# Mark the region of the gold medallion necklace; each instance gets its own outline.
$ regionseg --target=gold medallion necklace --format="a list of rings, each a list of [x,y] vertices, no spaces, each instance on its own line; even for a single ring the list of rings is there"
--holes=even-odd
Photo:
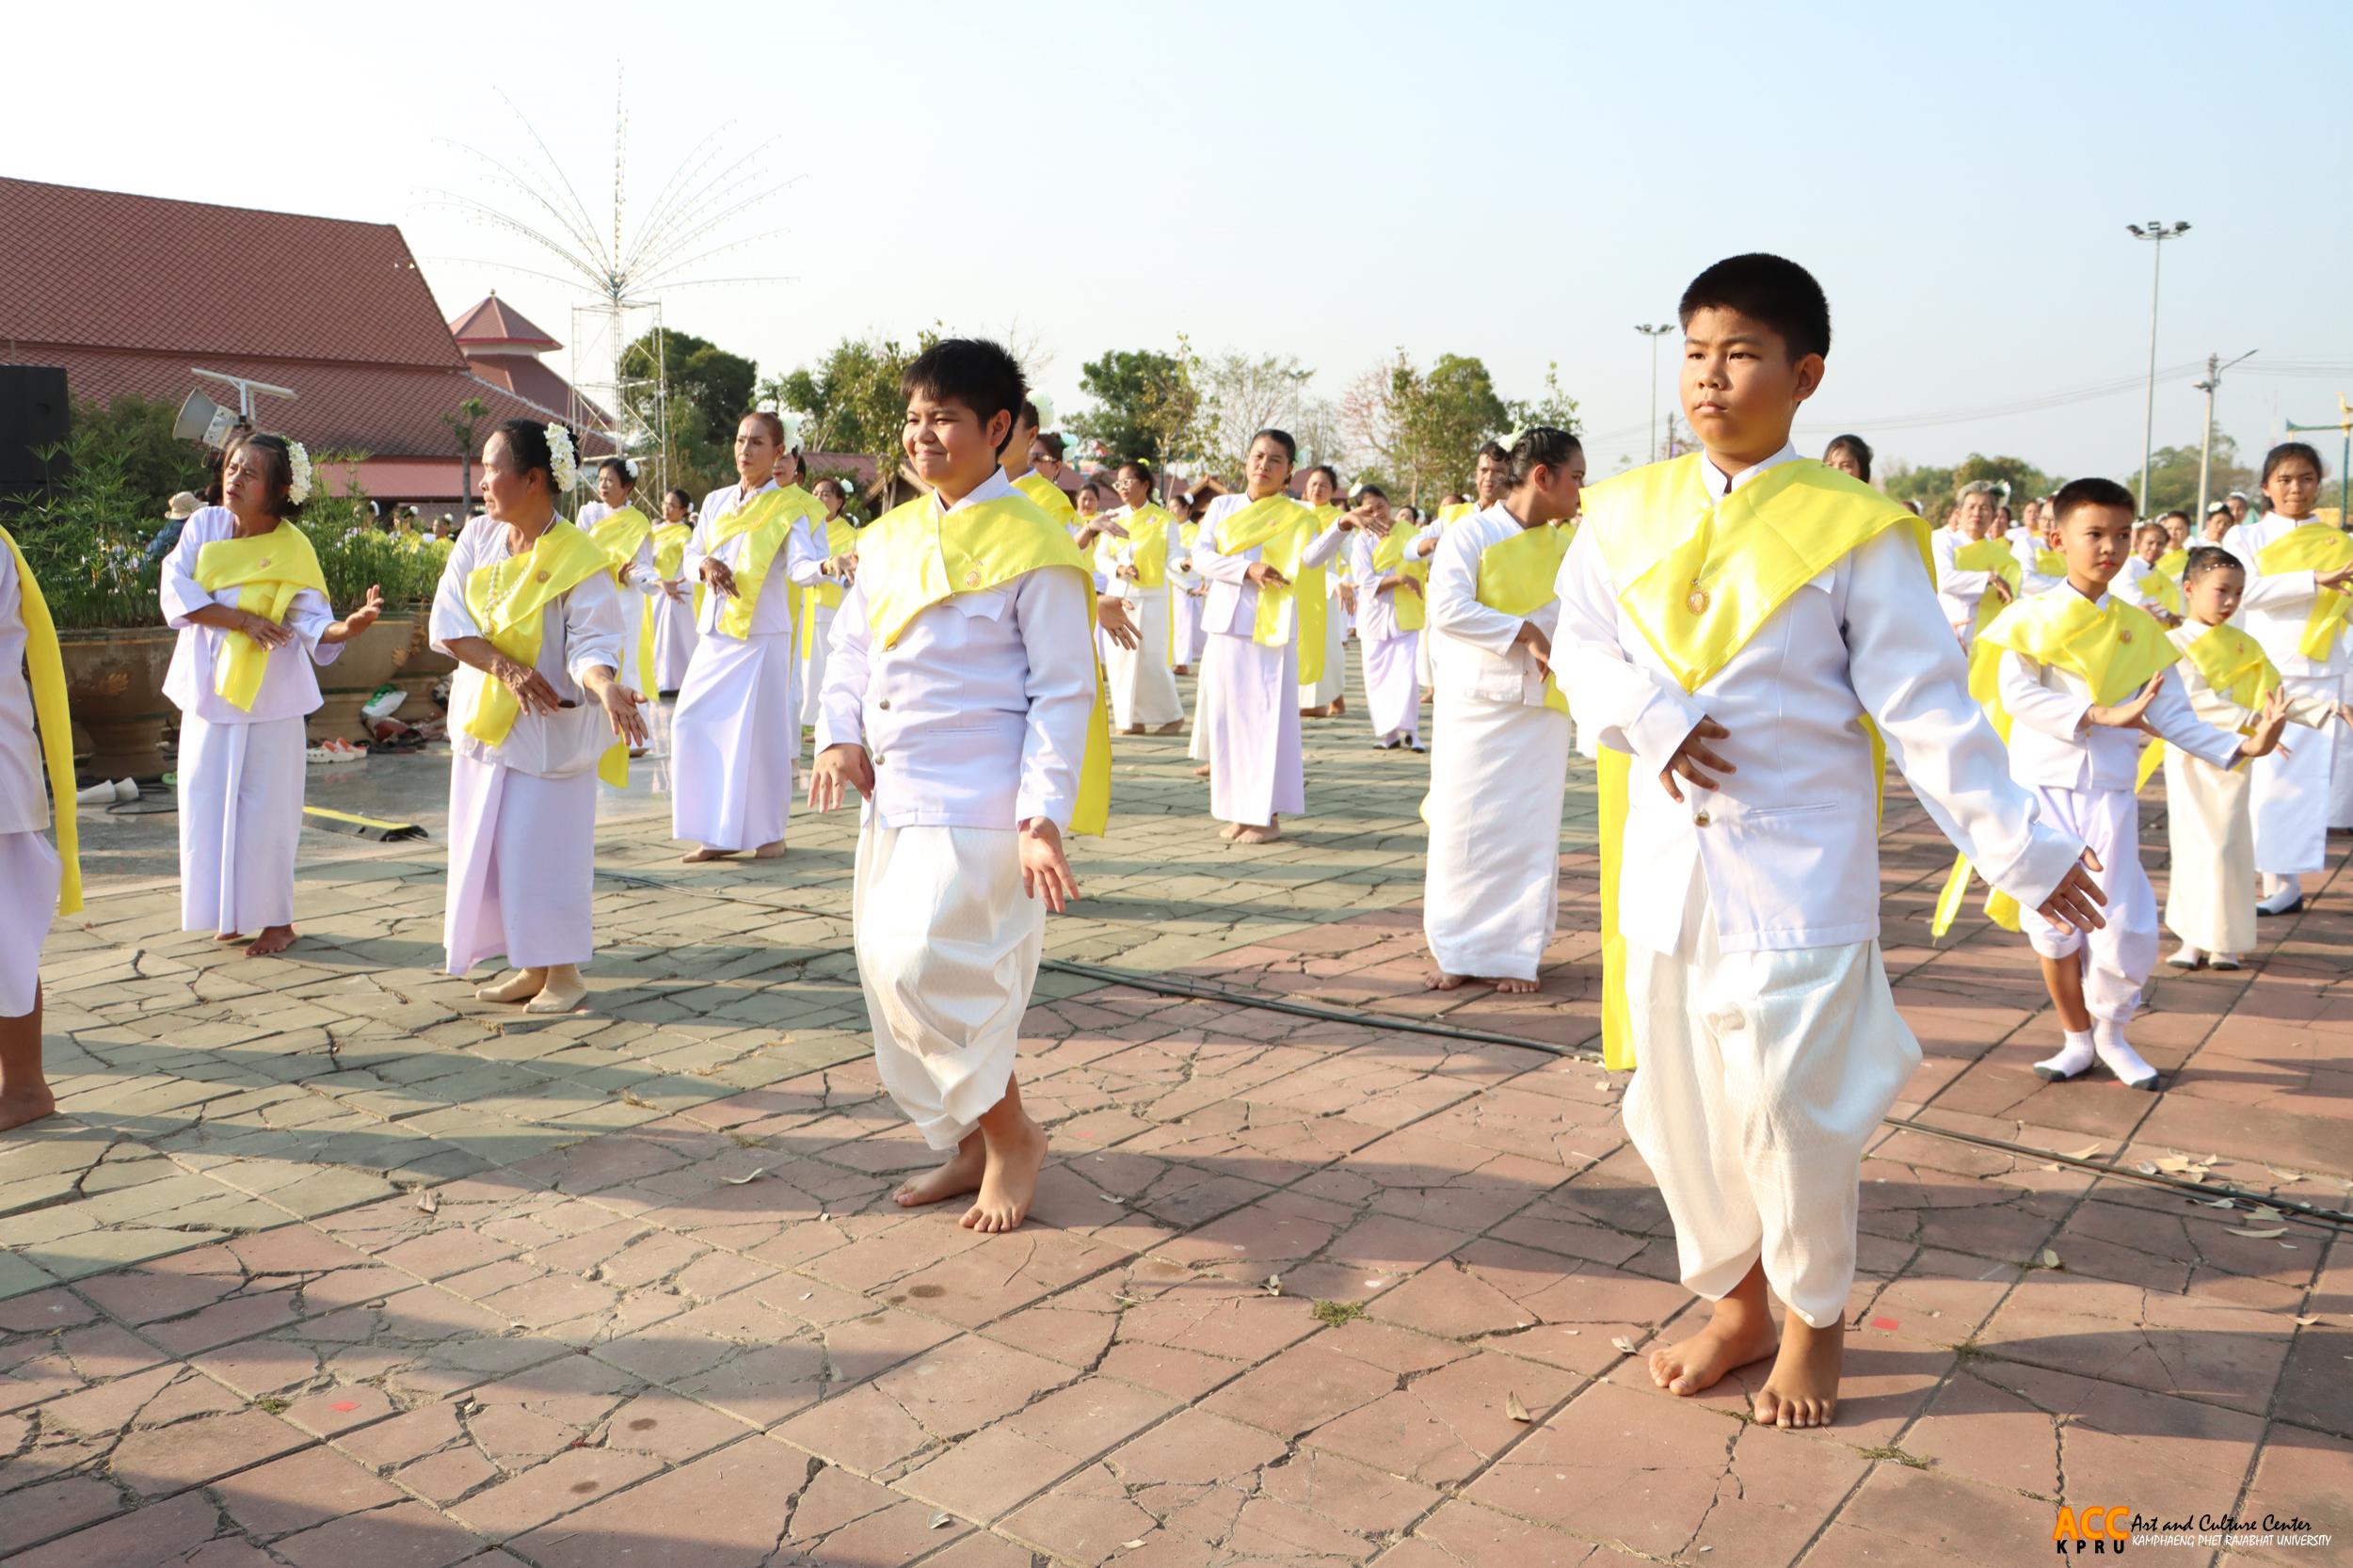
[[[1708,552],[1712,545],[1712,533],[1717,508],[1712,504],[1702,516],[1699,533],[1699,549],[1688,595],[1685,601],[1687,609],[1694,616],[1705,615],[1712,599],[1704,584],[1707,572]]]

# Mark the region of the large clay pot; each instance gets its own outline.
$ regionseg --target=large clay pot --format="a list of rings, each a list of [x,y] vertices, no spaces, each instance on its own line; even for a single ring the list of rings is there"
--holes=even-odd
[[[323,703],[309,718],[307,731],[312,743],[336,738],[361,743],[368,738],[367,725],[360,711],[376,688],[390,681],[408,662],[415,617],[408,614],[385,615],[359,637],[344,645],[340,657],[317,670]]]
[[[164,680],[178,636],[167,627],[149,627],[59,632],[71,715],[91,743],[80,770],[87,776],[109,779],[155,779],[163,775],[160,744],[166,725],[176,718],[176,711],[163,694]]]
[[[419,604],[412,608],[414,629],[408,661],[393,682],[408,694],[396,716],[412,725],[435,713],[431,695],[435,683],[456,669],[456,660],[430,648],[430,605]]]

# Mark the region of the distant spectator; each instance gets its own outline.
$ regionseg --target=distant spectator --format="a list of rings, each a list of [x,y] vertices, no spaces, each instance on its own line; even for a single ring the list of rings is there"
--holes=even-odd
[[[176,545],[185,520],[199,509],[202,504],[194,492],[183,491],[173,495],[168,504],[165,522],[152,538],[145,551],[145,565],[152,567],[157,565]]]

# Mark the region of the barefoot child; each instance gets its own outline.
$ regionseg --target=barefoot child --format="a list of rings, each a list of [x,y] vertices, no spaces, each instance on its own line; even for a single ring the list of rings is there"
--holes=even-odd
[[[2088,924],[2098,920],[2079,842],[2039,824],[2033,797],[2010,780],[2000,743],[1967,692],[1965,664],[1939,603],[1916,521],[1904,507],[1789,446],[1794,416],[1821,382],[1830,337],[1828,303],[1811,275],[1782,257],[1748,254],[1708,267],[1683,295],[1682,404],[1705,451],[1640,469],[1582,492],[1583,522],[1562,564],[1554,666],[1582,731],[1625,760],[1604,771],[1605,960],[1622,943],[1624,1015],[1606,1036],[1613,1063],[1639,1058],[1624,1117],[1673,1219],[1682,1281],[1717,1304],[1704,1330],[1651,1355],[1652,1377],[1673,1394],[1695,1394],[1746,1362],[1775,1355],[1753,1411],[1758,1421],[1791,1428],[1827,1423],[1835,1406],[1855,1245],[1860,1152],[1921,1058],[1893,1002],[1879,947],[1878,791],[1866,714],[1936,824],[2022,902]],[[1768,1290],[1789,1306],[1778,1352]]]
[[[2341,700],[2346,673],[2353,667],[2344,632],[2353,582],[2353,540],[2314,518],[2322,476],[2318,454],[2305,442],[2287,442],[2272,448],[2264,461],[2262,485],[2273,509],[2231,527],[2221,542],[2247,568],[2240,621],[2277,667],[2291,702]],[[2255,861],[2259,873],[2262,915],[2288,914],[2302,906],[2301,875],[2324,870],[2334,745],[2306,743],[2276,753],[2252,770],[2250,788]]]
[[[75,914],[82,906],[76,832],[72,732],[61,653],[46,602],[13,539],[0,528],[0,883],[8,892],[0,902],[0,1132],[45,1117],[55,1110],[55,1098],[42,1072],[40,952],[55,914]],[[56,803],[56,848],[44,837],[52,797]]]
[[[1447,530],[1431,567],[1430,609],[1436,696],[1429,798],[1425,937],[1436,968],[1425,981],[1430,989],[1451,990],[1470,978],[1491,979],[1501,992],[1534,992],[1540,962],[1557,926],[1561,812],[1572,730],[1567,703],[1550,674],[1551,637],[1558,616],[1557,580],[1586,472],[1586,457],[1574,435],[1540,426],[1518,436],[1509,449],[1508,490],[1501,500]]]
[[[2233,970],[2256,937],[2255,866],[2249,769],[2217,767],[2157,744],[2150,751],[2161,759],[2166,776],[2170,874],[2164,921],[2183,944],[2166,962],[2176,968]],[[2186,618],[2168,635],[2183,655],[2179,667],[2184,689],[2199,717],[2218,728],[2243,730],[2254,722],[2280,684],[2278,672],[2250,634],[2228,623],[2240,606],[2246,573],[2236,558],[2219,547],[2201,546],[2188,551],[2183,571]],[[2286,704],[2289,722],[2325,729],[2339,718],[2353,724],[2353,710],[2343,703],[2309,696]],[[2326,734],[2306,744],[2327,744]]]
[[[1044,1129],[1024,1112],[1014,1070],[1016,1039],[1042,954],[1045,917],[1079,895],[1062,843],[1064,829],[1100,833],[1109,797],[1109,739],[1092,645],[1090,568],[1061,525],[1016,489],[998,466],[1025,392],[1018,364],[996,343],[947,338],[923,353],[904,373],[905,456],[933,493],[894,509],[864,530],[856,576],[835,616],[809,804],[830,810],[852,786],[864,797],[854,884],[854,944],[884,1086],[932,1148],[953,1152],[943,1166],[899,1188],[896,1201],[909,1207],[977,1192],[960,1224],[984,1232],[1013,1230],[1028,1214],[1048,1144]]]
[[[2064,586],[2022,600],[1987,627],[1975,682],[2009,743],[2011,776],[2038,796],[2043,820],[2081,839],[2089,849],[2105,906],[2104,927],[2089,933],[2029,911],[2022,918],[2066,1037],[2060,1052],[2033,1065],[2037,1075],[2056,1081],[2081,1076],[2097,1059],[2130,1088],[2154,1090],[2160,1076],[2128,1043],[2124,1034],[2156,955],[2158,927],[2153,892],[2139,860],[2135,782],[2142,730],[2154,731],[2173,747],[2220,769],[2271,751],[2284,720],[2283,705],[2275,705],[2247,739],[2201,720],[2167,671],[2182,655],[2153,617],[2109,590],[2129,556],[2134,529],[2133,497],[2114,481],[2086,477],[2063,486],[2053,502],[2070,573]]]

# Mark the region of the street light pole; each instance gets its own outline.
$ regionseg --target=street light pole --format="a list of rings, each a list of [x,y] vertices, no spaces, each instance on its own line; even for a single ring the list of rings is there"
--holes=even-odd
[[[1650,340],[1651,349],[1650,434],[1649,455],[1655,461],[1658,456],[1657,428],[1657,350],[1659,338],[1673,329],[1671,325],[1648,325],[1637,324],[1635,329]]]
[[[2205,394],[2205,414],[2201,453],[2198,497],[2192,526],[2194,530],[2202,527],[2209,496],[2211,452],[2214,430],[2214,406],[2221,371],[2241,362],[2258,351],[2250,350],[2225,364],[2218,360],[2218,355],[2209,354],[2206,379],[2195,385]]]
[[[2151,335],[2144,427],[2144,455],[2138,509],[2144,517],[2149,509],[2149,495],[2153,442],[2153,406],[2158,315],[2158,296],[2161,268],[2162,243],[2185,233],[2191,226],[2185,221],[2167,225],[2153,219],[2148,225],[2127,224],[2128,231],[2135,238],[2153,243]]]

